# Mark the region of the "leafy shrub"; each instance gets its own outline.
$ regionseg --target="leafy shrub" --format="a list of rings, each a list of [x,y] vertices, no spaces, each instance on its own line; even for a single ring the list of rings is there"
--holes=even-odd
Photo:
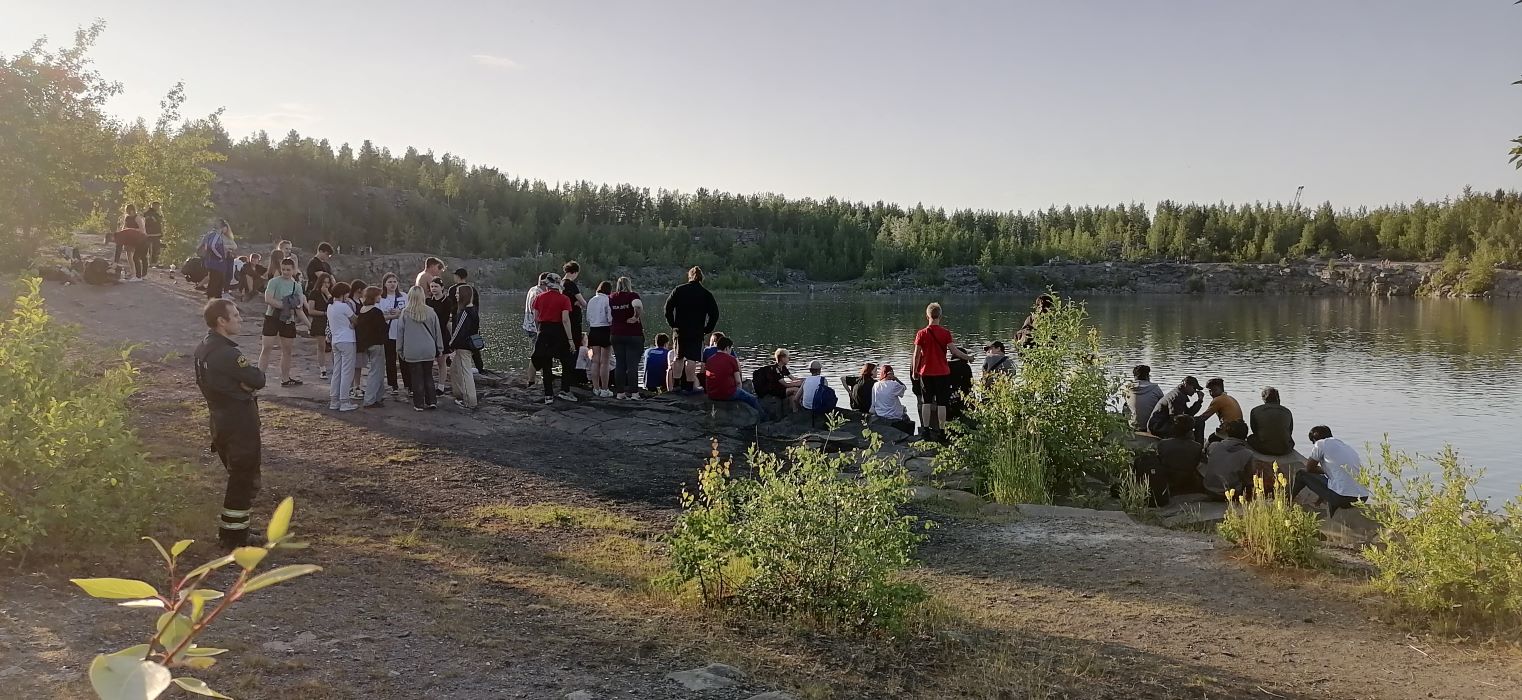
[[[1385,443],[1376,469],[1364,469],[1373,496],[1364,511],[1383,528],[1380,544],[1363,551],[1378,570],[1372,584],[1390,597],[1404,610],[1424,615],[1439,625],[1514,629],[1522,624],[1522,498],[1506,502],[1499,513],[1491,511],[1487,501],[1471,495],[1484,471],[1467,469],[1456,452],[1448,446],[1435,458],[1437,473],[1418,471],[1414,457],[1396,451]]]
[[[1459,286],[1459,291],[1464,294],[1477,295],[1487,293],[1493,290],[1496,277],[1497,258],[1488,250],[1479,250],[1472,256],[1465,270],[1463,279]]]
[[[680,580],[695,583],[707,605],[736,604],[763,614],[807,619],[821,626],[898,629],[908,608],[924,596],[916,585],[894,581],[894,574],[909,564],[911,552],[922,537],[913,531],[914,518],[897,512],[907,501],[908,476],[901,464],[871,455],[881,446],[874,433],[870,449],[827,454],[798,445],[780,456],[751,449],[744,458],[755,473],[754,480],[731,476],[731,464],[714,453],[699,474],[699,491],[682,493],[684,509],[670,538],[673,561]],[[840,473],[859,465],[861,476],[853,479]]]
[[[1265,493],[1265,484],[1261,475],[1254,475],[1252,494],[1240,496],[1233,491],[1226,492],[1230,505],[1218,531],[1220,535],[1242,549],[1248,560],[1257,565],[1308,566],[1316,562],[1319,527],[1319,514],[1297,506],[1290,496],[1287,480],[1276,468],[1275,487],[1271,494]]]
[[[1130,462],[1129,452],[1110,437],[1123,431],[1120,415],[1106,409],[1119,386],[1119,379],[1109,373],[1096,330],[1091,326],[1084,305],[1057,299],[1055,307],[1037,318],[1035,347],[1021,348],[1019,373],[982,388],[969,400],[964,421],[948,424],[949,446],[936,456],[937,469],[947,470],[970,466],[987,491],[992,479],[1005,480],[1006,476],[991,475],[991,469],[1004,469],[1012,455],[1029,454],[1022,446],[1032,432],[1039,438],[1046,461],[1043,470],[1044,500],[1082,492],[1087,474],[1108,478],[1120,473]]]
[[[140,531],[174,499],[186,470],[183,466],[150,462],[128,424],[126,399],[135,391],[135,371],[124,354],[102,363],[94,362],[74,331],[48,317],[36,279],[22,281],[23,289],[0,327],[0,431],[5,449],[0,450],[0,555],[24,555],[37,548],[77,549],[82,545],[104,545],[123,540],[124,534]]]
[[[256,575],[255,571],[272,551],[303,548],[307,545],[290,539],[289,524],[294,508],[293,500],[287,497],[275,510],[268,529],[269,543],[262,547],[246,546],[178,575],[179,558],[194,541],[182,539],[166,550],[158,541],[147,537],[166,564],[169,589],[162,593],[145,581],[116,578],[71,579],[74,583],[94,598],[122,600],[121,606],[162,610],[147,641],[110,654],[97,655],[89,668],[89,679],[100,700],[154,700],[173,684],[189,692],[208,697],[227,698],[196,678],[185,677],[173,678],[171,668],[207,669],[218,663],[215,657],[229,650],[198,646],[193,642],[230,606],[253,592],[321,570],[319,566],[307,564],[282,566]],[[242,571],[225,593],[202,586],[212,572],[235,562]]]

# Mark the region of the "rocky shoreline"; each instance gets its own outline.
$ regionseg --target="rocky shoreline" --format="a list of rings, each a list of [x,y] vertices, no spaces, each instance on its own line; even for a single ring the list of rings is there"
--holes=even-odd
[[[1522,270],[1496,270],[1494,288],[1484,295],[1464,295],[1451,285],[1433,284],[1440,263],[1368,261],[1306,261],[1277,264],[1159,262],[1053,263],[1031,266],[980,268],[973,266],[953,266],[938,271],[939,283],[928,282],[922,273],[903,272],[886,279],[821,282],[808,279],[801,271],[787,270],[781,283],[774,272],[717,271],[737,280],[744,290],[802,292],[859,292],[877,294],[921,293],[935,291],[962,293],[1056,290],[1067,292],[1127,294],[1289,295],[1318,296],[1522,298]],[[340,278],[376,279],[387,272],[414,275],[425,255],[418,253],[337,256],[332,261]],[[502,276],[531,263],[527,258],[477,259],[448,259],[449,268],[465,267],[482,289],[512,292],[532,285],[531,273],[518,285],[502,284]],[[683,268],[672,266],[647,266],[636,268],[621,267],[597,273],[601,276],[627,275],[656,288],[666,279],[674,284],[683,278]]]

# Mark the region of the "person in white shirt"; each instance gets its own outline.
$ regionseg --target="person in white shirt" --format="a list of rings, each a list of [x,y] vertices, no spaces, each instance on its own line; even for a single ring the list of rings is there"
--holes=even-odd
[[[589,329],[586,339],[591,361],[588,371],[595,397],[613,398],[615,393],[610,390],[610,360],[612,343],[611,328],[613,322],[610,295],[614,288],[610,281],[604,280],[597,287],[595,296],[587,302],[586,311]]]
[[[338,283],[332,288],[333,300],[327,310],[328,327],[332,345],[332,366],[330,374],[330,410],[352,411],[360,408],[349,399],[356,367],[357,339],[354,324],[356,309],[350,299],[349,283]]]
[[[541,273],[536,284],[527,290],[524,305],[524,316],[522,328],[529,340],[529,347],[531,351],[536,345],[539,331],[536,313],[533,307],[533,302],[545,288],[547,276],[551,273]],[[527,374],[525,380],[529,385],[533,385],[536,371],[533,365],[532,354],[530,351],[527,363]]]
[[[818,359],[810,362],[808,369],[810,374],[804,379],[798,395],[801,407],[806,410],[811,410],[813,406],[813,399],[819,385],[826,380],[822,375],[823,365]]]
[[[406,373],[397,353],[397,344],[402,328],[402,313],[407,306],[406,292],[400,288],[399,278],[396,274],[387,272],[382,279],[382,297],[377,305],[382,311],[388,323],[388,333],[385,345],[385,355],[387,382],[391,394],[395,396],[399,394],[398,375],[400,373],[403,385],[410,393],[412,389],[410,375]]]
[[[1298,495],[1301,490],[1308,487],[1325,501],[1329,510],[1328,517],[1334,515],[1339,509],[1353,506],[1366,500],[1373,494],[1358,481],[1362,466],[1360,456],[1356,450],[1334,436],[1328,426],[1316,426],[1308,433],[1313,446],[1305,464],[1305,468],[1297,471],[1292,488],[1292,495]]]
[[[906,391],[905,385],[897,378],[891,365],[884,364],[879,369],[879,377],[872,389],[871,414],[887,422],[894,427],[910,435],[914,434],[914,425],[907,417],[906,410],[902,403],[902,399]]]

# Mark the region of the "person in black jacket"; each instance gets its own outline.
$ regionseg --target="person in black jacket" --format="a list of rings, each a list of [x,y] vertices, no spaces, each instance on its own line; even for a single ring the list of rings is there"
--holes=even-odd
[[[1174,416],[1187,415],[1192,417],[1198,413],[1203,403],[1202,387],[1194,376],[1186,376],[1178,386],[1168,392],[1157,402],[1148,421],[1148,432],[1159,437],[1171,435]],[[1189,398],[1194,396],[1195,400],[1191,406]]]
[[[219,544],[229,549],[250,544],[263,544],[258,536],[250,536],[249,525],[252,504],[260,489],[261,453],[260,423],[256,393],[266,385],[265,374],[242,355],[232,338],[240,332],[241,316],[236,305],[230,300],[217,299],[208,301],[203,310],[203,318],[210,331],[194,352],[195,380],[207,403],[210,416],[212,447],[229,475],[219,522]]]
[[[478,404],[474,376],[471,371],[471,352],[480,349],[479,320],[475,289],[466,283],[455,288],[455,307],[449,339],[446,349],[453,353],[450,365],[450,387],[458,406],[474,410]]]
[[[685,378],[684,394],[691,395],[700,391],[691,387],[696,381],[697,367],[701,360],[704,338],[714,331],[719,319],[719,312],[715,297],[702,285],[703,273],[700,267],[694,266],[688,272],[688,282],[675,288],[666,301],[665,310],[666,319],[674,332],[680,361],[670,363],[668,385],[674,389],[679,375]]]

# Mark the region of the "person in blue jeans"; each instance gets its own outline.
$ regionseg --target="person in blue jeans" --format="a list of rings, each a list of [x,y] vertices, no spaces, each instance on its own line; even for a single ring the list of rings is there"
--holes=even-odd
[[[727,337],[720,337],[716,344],[716,352],[711,355],[704,365],[705,391],[709,399],[717,401],[737,401],[745,403],[760,412],[761,408],[758,398],[741,388],[742,377],[738,362],[733,353],[733,340]]]

